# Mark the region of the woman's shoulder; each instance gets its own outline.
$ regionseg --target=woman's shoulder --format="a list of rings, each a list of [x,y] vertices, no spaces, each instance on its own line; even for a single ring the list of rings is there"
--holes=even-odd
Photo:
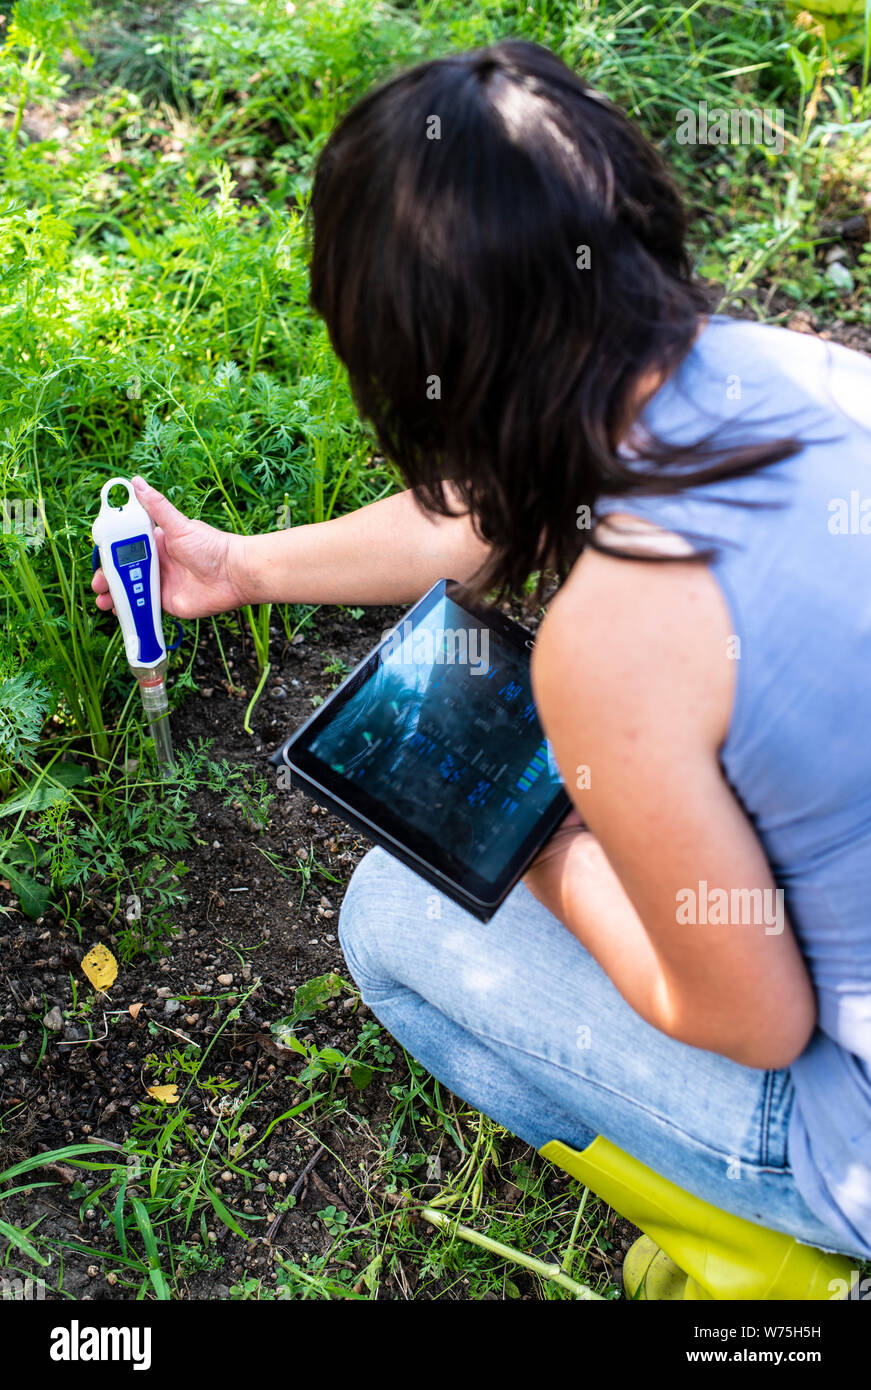
[[[700,738],[718,747],[729,729],[734,689],[734,664],[729,658],[729,641],[734,627],[722,590],[707,565],[686,560],[691,548],[679,536],[632,516],[616,513],[608,519],[622,549],[633,548],[639,559],[616,557],[590,547],[580,557],[548,609],[535,644],[532,671],[536,695],[546,716],[548,706],[570,702],[579,720],[597,729],[629,719],[644,721],[664,735],[670,720],[686,721],[693,709]]]
[[[794,330],[785,325],[740,319],[725,315],[712,315],[685,362],[683,373],[697,391],[700,380],[706,378],[715,386],[714,404],[724,418],[747,417],[773,415],[780,404],[789,409],[810,405],[852,418],[867,428],[871,427],[871,355],[812,333]]]
[[[871,441],[871,358],[831,342],[774,325],[713,316],[682,363],[647,403],[621,451],[647,480],[660,471],[669,484],[660,491],[636,491],[597,498],[593,519],[597,524],[624,511],[674,536],[679,533],[698,551],[751,558],[774,545],[802,550],[812,545],[829,497],[849,496],[857,486],[867,491],[869,448]],[[729,458],[746,447],[793,442],[781,459],[746,473],[728,473]],[[724,464],[724,477],[694,483],[678,451],[698,445],[713,449],[713,461]],[[652,438],[661,452],[674,444],[677,462],[650,462],[657,453],[646,448]]]

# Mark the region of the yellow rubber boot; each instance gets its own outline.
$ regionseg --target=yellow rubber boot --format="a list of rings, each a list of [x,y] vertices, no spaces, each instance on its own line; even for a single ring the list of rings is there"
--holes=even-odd
[[[765,1228],[723,1211],[685,1191],[600,1136],[582,1152],[554,1139],[539,1151],[572,1176],[580,1180],[621,1215],[641,1229],[669,1259],[670,1268],[653,1269],[656,1252],[642,1246],[630,1262],[647,1291],[635,1296],[709,1300],[828,1300],[834,1298],[851,1280],[851,1261],[844,1255],[826,1253],[783,1233]]]
[[[674,1301],[708,1297],[648,1235],[642,1235],[631,1245],[624,1258],[622,1272],[624,1289],[629,1299],[643,1301],[661,1300]]]

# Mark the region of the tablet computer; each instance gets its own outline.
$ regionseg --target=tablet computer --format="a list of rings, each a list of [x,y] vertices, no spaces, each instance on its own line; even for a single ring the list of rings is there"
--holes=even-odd
[[[273,766],[290,768],[290,782],[385,849],[483,922],[491,917],[571,806],[536,714],[530,682],[531,633],[500,612],[475,602],[455,580],[437,582],[297,731],[269,757]]]

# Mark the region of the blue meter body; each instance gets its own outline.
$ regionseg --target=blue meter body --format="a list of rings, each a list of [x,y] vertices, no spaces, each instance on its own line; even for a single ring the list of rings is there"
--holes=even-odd
[[[111,552],[114,564],[129,600],[133,623],[139,641],[137,665],[146,665],[161,658],[166,652],[162,642],[157,641],[157,628],[150,604],[152,554],[150,538],[144,534],[124,542],[116,541],[111,543]]]

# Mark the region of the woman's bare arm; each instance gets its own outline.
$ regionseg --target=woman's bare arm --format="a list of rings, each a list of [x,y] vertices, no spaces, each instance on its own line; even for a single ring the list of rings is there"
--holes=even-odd
[[[273,602],[321,604],[405,604],[415,601],[440,577],[470,580],[488,557],[489,547],[478,538],[467,514],[443,517],[426,514],[407,490],[333,520],[248,537],[223,530],[181,513],[163,494],[138,477],[133,480],[136,494],[154,522],[160,567],[162,605],[165,611],[182,619],[203,617],[244,606]],[[98,607],[107,611],[113,607],[105,574],[99,568],[91,579]]]
[[[668,1035],[758,1069],[788,1066],[804,1048],[815,1025],[816,1005],[812,985],[762,846],[723,774],[718,755],[730,721],[735,663],[728,658],[729,614],[715,580],[705,565],[645,564],[588,553],[582,557],[542,624],[533,659],[533,682],[542,721],[574,800],[588,828],[567,829],[544,853],[526,878],[532,890],[586,946],[637,1013]],[[728,905],[725,922],[709,908],[715,895]]]
[[[378,501],[334,520],[243,538],[236,564],[237,580],[249,603],[280,602],[375,605],[413,602],[439,578],[448,577],[467,582],[486,560],[490,549],[475,534],[469,516],[439,517],[423,513],[410,490]]]

